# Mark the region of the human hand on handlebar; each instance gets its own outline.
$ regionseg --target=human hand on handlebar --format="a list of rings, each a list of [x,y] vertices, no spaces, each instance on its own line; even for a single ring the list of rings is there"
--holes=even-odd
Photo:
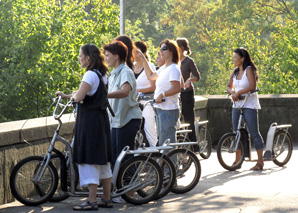
[[[161,94],[163,93],[159,94],[157,98],[155,99],[155,103],[162,103],[163,101],[163,94]]]
[[[235,101],[239,101],[239,97],[240,93],[239,95],[238,92],[233,91],[231,95],[232,100]]]
[[[56,97],[60,95],[62,99],[65,99],[66,97],[66,95],[61,91],[57,91],[55,94]]]

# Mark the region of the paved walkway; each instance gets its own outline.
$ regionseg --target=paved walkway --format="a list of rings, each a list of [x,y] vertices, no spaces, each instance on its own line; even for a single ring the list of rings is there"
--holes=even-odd
[[[151,202],[145,205],[137,206],[129,204],[115,204],[113,209],[98,209],[99,212],[160,212],[227,212],[231,213],[242,212],[298,212],[298,146],[295,146],[292,158],[288,164],[284,167],[278,167],[272,162],[266,162],[263,171],[252,171],[248,170],[255,164],[251,162],[245,162],[240,170],[232,172],[227,171],[222,168],[217,160],[216,152],[214,151],[209,159],[203,161],[201,158],[202,174],[200,181],[196,188],[185,194],[175,194],[171,193],[160,200]],[[11,203],[0,206],[0,212],[47,212],[52,213],[59,212],[72,212],[72,205],[82,202],[83,198],[73,198],[73,197],[59,203],[51,203],[49,202],[37,207],[31,207],[25,206],[18,202]]]

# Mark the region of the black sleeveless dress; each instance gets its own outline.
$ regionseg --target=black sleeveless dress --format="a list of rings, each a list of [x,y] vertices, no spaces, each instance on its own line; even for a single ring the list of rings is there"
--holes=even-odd
[[[110,133],[110,126],[108,114],[106,109],[107,107],[107,90],[104,82],[100,73],[92,70],[94,72],[99,76],[100,82],[97,91],[91,96],[86,96],[82,104],[78,104],[78,108],[75,129],[75,136],[73,156],[73,162],[80,164],[91,164],[104,165],[108,162],[112,162],[112,151]]]

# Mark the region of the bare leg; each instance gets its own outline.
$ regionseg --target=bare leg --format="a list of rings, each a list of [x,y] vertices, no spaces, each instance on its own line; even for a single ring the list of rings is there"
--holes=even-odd
[[[90,203],[92,203],[96,202],[97,185],[95,184],[89,184],[89,194],[88,199]]]
[[[240,160],[241,156],[241,150],[237,150],[236,152],[236,156],[235,163],[236,163]]]
[[[101,182],[103,186],[103,199],[107,201],[110,200],[111,184],[111,179],[113,178],[109,178],[105,179],[101,179]]]

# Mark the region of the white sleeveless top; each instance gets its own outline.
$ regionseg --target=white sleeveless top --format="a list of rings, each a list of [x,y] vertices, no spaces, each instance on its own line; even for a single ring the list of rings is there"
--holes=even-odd
[[[251,66],[248,66],[245,70],[243,75],[241,79],[239,80],[236,79],[236,76],[233,76],[233,87],[234,87],[236,92],[245,88],[249,87],[249,82],[247,78],[246,69]],[[257,92],[252,94],[247,98],[247,100],[243,108],[260,109],[261,109],[261,107],[259,101]],[[244,100],[238,100],[240,101],[235,101],[233,105],[233,108],[242,106]],[[244,95],[246,94],[242,94],[240,95]]]

